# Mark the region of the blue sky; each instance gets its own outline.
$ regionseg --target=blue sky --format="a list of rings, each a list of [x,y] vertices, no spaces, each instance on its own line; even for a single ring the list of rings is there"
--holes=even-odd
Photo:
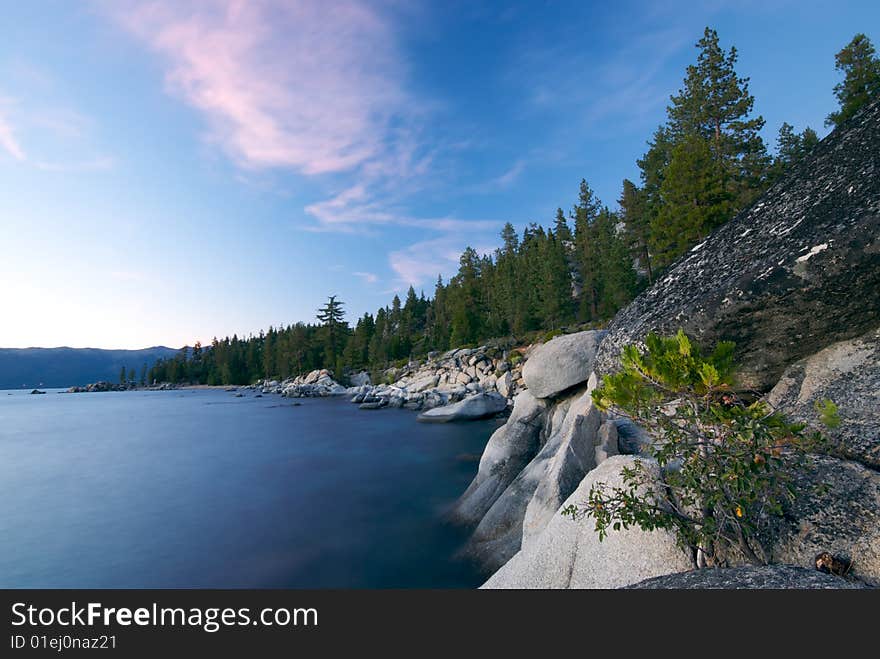
[[[584,177],[607,205],[615,206],[622,178],[639,176],[635,164],[696,52],[693,46],[707,24],[718,29],[723,45],[739,48],[739,74],[750,76],[757,110],[766,120],[765,138],[771,146],[782,121],[826,133],[822,120],[834,107],[834,54],[858,31],[880,40],[880,2],[735,2],[440,2],[344,0],[35,1],[4,6],[7,31],[0,47],[0,346],[138,347],[160,344],[175,346],[312,318],[329,293],[346,301],[350,320],[385,303],[412,284],[430,295],[437,274],[452,275],[464,246],[491,251],[503,223],[551,222],[557,205],[569,209]]]

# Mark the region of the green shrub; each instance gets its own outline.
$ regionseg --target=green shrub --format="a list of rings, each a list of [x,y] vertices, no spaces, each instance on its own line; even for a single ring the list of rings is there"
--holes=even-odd
[[[647,430],[654,440],[647,452],[661,468],[662,484],[640,459],[622,471],[623,486],[610,489],[600,482],[593,486],[583,507],[569,506],[562,513],[577,518],[592,517],[601,540],[609,531],[638,526],[644,530],[665,529],[674,532],[681,547],[692,549],[698,566],[726,565],[738,553],[749,563],[766,564],[768,554],[762,543],[772,523],[794,496],[793,480],[807,460],[807,454],[822,441],[818,434],[804,435],[802,424],[790,424],[761,400],[750,402],[733,389],[733,343],[721,342],[705,357],[681,330],[674,337],[647,336],[645,352],[628,345],[621,354],[621,372],[605,377],[601,386],[591,394],[599,408],[628,417]],[[825,406],[829,419],[837,409]]]

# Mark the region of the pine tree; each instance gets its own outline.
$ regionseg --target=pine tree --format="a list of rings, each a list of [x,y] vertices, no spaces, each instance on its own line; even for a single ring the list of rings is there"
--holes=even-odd
[[[731,212],[730,196],[724,189],[723,176],[707,141],[692,135],[676,146],[661,189],[661,196],[664,203],[651,226],[650,246],[656,265],[661,268],[668,265],[715,228],[729,219]]]
[[[645,192],[628,179],[623,180],[621,197],[618,202],[621,207],[627,245],[633,255],[645,270],[649,284],[653,282],[653,274],[649,249],[650,233],[650,216]]]
[[[337,356],[341,353],[347,325],[344,322],[344,312],[342,308],[344,304],[333,295],[328,297],[328,302],[318,310],[317,319],[321,323],[325,333],[325,363],[331,368],[335,368]]]
[[[592,227],[602,208],[601,203],[583,178],[579,190],[579,200],[573,211],[575,229],[574,234],[581,290],[581,299],[578,317],[582,320],[598,320],[598,271],[601,266],[597,249],[594,239]]]
[[[669,126],[677,144],[688,136],[697,136],[707,141],[714,161],[720,168],[723,188],[732,194],[735,209],[743,208],[762,191],[762,183],[768,164],[765,145],[759,134],[765,123],[761,116],[751,117],[755,100],[748,90],[749,77],[739,77],[735,69],[738,56],[735,46],[726,52],[720,47],[717,32],[707,27],[696,46],[700,50],[696,64],[688,66],[683,88],[671,98],[671,104],[668,108]]]
[[[596,219],[593,230],[596,253],[601,265],[597,272],[597,319],[608,319],[633,298],[636,288],[636,273],[632,266],[632,261],[626,244],[618,232],[619,218],[605,207]]]
[[[861,108],[880,96],[880,59],[876,56],[874,46],[866,35],[859,33],[841,50],[835,56],[835,68],[844,74],[844,79],[833,88],[841,109],[829,114],[825,122],[826,126],[838,126],[851,117]]]
[[[123,385],[126,383],[127,379],[126,374],[126,370],[125,366],[122,366],[121,369],[119,379],[119,383]]]
[[[482,307],[479,294],[480,260],[475,250],[471,247],[467,247],[461,257],[459,271],[453,281],[453,287],[451,335],[450,340],[453,345],[464,345],[475,341],[481,331],[479,311]]]
[[[564,244],[572,241],[573,237],[563,212],[562,208],[557,208],[553,231],[557,239]]]
[[[807,126],[802,133],[796,133],[790,124],[784,122],[780,127],[777,139],[777,152],[772,164],[771,180],[778,180],[785,172],[808,154],[819,142],[818,134]]]

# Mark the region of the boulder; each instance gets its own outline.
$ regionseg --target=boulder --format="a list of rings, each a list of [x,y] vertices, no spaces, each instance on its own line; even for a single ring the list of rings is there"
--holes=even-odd
[[[576,385],[586,382],[592,371],[598,346],[605,334],[603,330],[591,330],[567,335],[559,336],[536,348],[525,363],[522,370],[522,375],[526,386],[536,398],[550,398]]]
[[[505,371],[496,381],[496,389],[503,397],[510,397],[512,385],[512,377],[509,371]]]
[[[422,413],[417,417],[417,421],[428,422],[443,422],[473,420],[493,416],[506,409],[507,400],[495,392],[475,394],[456,403],[434,408]]]
[[[546,412],[546,403],[536,400],[529,391],[524,391],[515,398],[512,412],[506,423],[492,434],[481,457],[477,474],[467,489],[454,506],[452,515],[456,520],[468,524],[477,524],[508,486],[538,452],[543,418]]]
[[[437,386],[440,377],[435,374],[430,373],[422,375],[414,380],[407,386],[407,390],[413,392],[420,392]]]
[[[357,387],[368,385],[371,385],[371,378],[369,373],[365,371],[353,374],[348,378],[352,386]]]
[[[807,424],[820,431],[834,443],[836,451],[841,455],[880,470],[880,327],[858,338],[836,343],[805,359],[790,366],[768,396],[769,403],[790,418]],[[837,428],[827,428],[819,423],[815,404],[828,398],[837,405],[841,423]]]
[[[539,535],[489,578],[482,588],[616,588],[633,584],[649,578],[688,570],[693,567],[693,560],[676,545],[675,537],[669,532],[660,530],[645,532],[638,528],[609,532],[604,541],[600,542],[591,519],[572,520],[557,513]],[[589,473],[564,503],[582,506],[595,482],[604,482],[610,487],[622,485],[620,470],[638,458],[627,456],[613,456]],[[654,464],[654,473],[659,473]]]
[[[722,340],[734,340],[742,387],[765,392],[775,384],[788,366],[834,343],[858,337],[880,325],[880,182],[880,100],[871,104],[820,142],[809,155],[753,204],[675,262],[659,280],[614,317],[596,358],[600,375],[617,369],[622,347],[642,340],[648,332],[672,333],[681,327],[705,347]]]
[[[628,586],[632,589],[858,589],[868,587],[859,582],[820,572],[815,569],[809,569],[788,565],[770,565],[766,566],[744,566],[722,569],[702,569],[656,577]]]

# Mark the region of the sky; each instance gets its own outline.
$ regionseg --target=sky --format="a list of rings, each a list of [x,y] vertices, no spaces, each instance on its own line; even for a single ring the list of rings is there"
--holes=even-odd
[[[645,2],[342,0],[11,0],[3,3],[6,30],[0,51],[0,346],[136,348],[181,345],[303,321],[310,322],[329,294],[344,300],[350,323],[412,287],[431,296],[438,275],[452,276],[465,246],[490,253],[504,224],[551,223],[557,207],[571,209],[582,177],[612,209],[624,178],[638,179],[636,162],[696,54],[694,45],[707,25],[717,29],[723,46],[739,49],[738,73],[749,77],[756,110],[766,121],[764,140],[772,146],[782,121],[826,135],[823,118],[836,107],[834,54],[859,31],[880,42],[880,2],[747,0],[698,3],[654,0]]]

